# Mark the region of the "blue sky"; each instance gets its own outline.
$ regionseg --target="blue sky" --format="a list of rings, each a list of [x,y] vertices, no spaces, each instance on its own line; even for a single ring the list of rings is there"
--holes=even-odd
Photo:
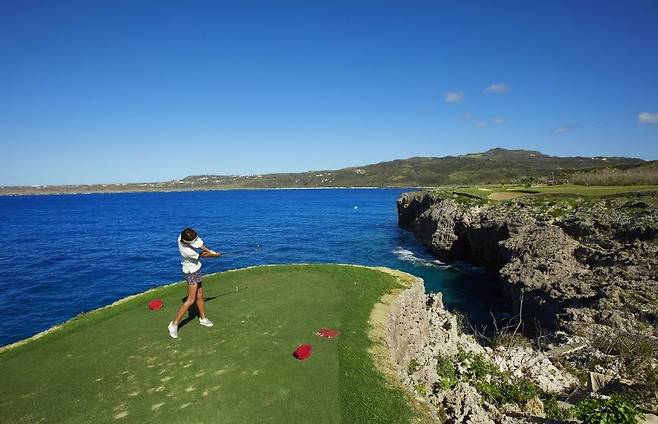
[[[658,1],[467,2],[251,1],[220,2],[0,1],[0,153],[0,185],[162,181],[200,173],[241,174],[331,169],[415,156],[440,156],[482,151],[494,147],[533,149],[555,155],[658,157]]]

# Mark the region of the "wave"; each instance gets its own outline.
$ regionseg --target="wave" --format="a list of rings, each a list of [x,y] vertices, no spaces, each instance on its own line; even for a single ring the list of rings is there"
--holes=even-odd
[[[446,269],[451,266],[444,263],[439,260],[434,258],[430,259],[417,256],[415,253],[409,250],[402,247],[396,247],[392,252],[398,259],[407,262],[417,265]]]
[[[456,261],[448,264],[434,258],[423,257],[419,256],[413,252],[398,245],[392,252],[399,260],[411,263],[417,266],[423,266],[444,269],[450,269],[467,272],[484,272],[485,268],[462,261]]]

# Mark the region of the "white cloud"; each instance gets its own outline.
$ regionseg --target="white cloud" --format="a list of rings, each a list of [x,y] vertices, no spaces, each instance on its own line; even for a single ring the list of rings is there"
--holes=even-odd
[[[485,92],[500,93],[505,93],[509,91],[509,88],[506,83],[500,82],[502,83],[494,83],[489,85],[485,90]]]
[[[444,101],[447,103],[454,103],[462,101],[464,98],[464,93],[461,91],[457,91],[453,92],[447,92],[444,96]]]
[[[496,125],[500,125],[504,123],[506,121],[504,117],[497,116],[499,117],[495,117],[492,122]]]
[[[551,129],[551,133],[555,135],[565,134],[565,133],[569,132],[574,129],[579,127],[579,125],[577,124],[569,124],[562,127],[555,128]]]
[[[643,124],[658,124],[658,113],[654,113],[644,112],[638,114],[638,121]]]
[[[479,121],[475,123],[475,127],[479,128],[483,128],[487,127],[487,123],[484,121]]]

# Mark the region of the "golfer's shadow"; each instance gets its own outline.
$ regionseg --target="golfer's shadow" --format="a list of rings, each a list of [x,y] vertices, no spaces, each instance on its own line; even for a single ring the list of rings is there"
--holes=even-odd
[[[195,302],[188,310],[188,316],[179,323],[179,329],[186,325],[186,324],[199,316],[199,312]],[[209,302],[213,300],[219,296],[214,296],[212,297],[204,297],[204,302]],[[187,300],[187,296],[181,299],[181,303],[183,303]]]

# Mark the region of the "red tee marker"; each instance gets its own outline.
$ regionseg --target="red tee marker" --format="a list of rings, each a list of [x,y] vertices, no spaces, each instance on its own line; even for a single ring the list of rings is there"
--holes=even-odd
[[[308,344],[303,344],[298,347],[293,353],[294,357],[300,360],[304,360],[308,358],[311,355],[312,351],[312,346]]]
[[[148,308],[151,310],[158,310],[163,308],[164,304],[165,303],[161,300],[163,299],[153,299],[155,300],[151,300],[148,304]]]
[[[323,328],[318,331],[315,334],[321,337],[329,339],[336,337],[341,334],[338,330],[326,328]]]

